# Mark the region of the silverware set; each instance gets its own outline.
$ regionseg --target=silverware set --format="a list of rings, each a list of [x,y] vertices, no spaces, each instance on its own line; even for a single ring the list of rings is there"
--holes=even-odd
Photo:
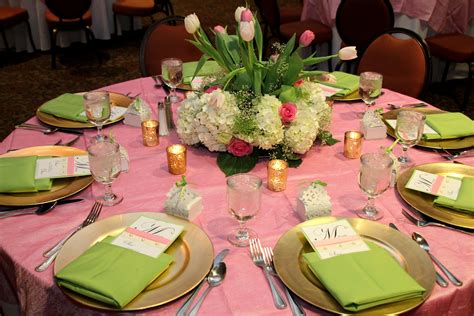
[[[458,158],[470,157],[474,156],[474,151],[472,148],[470,149],[459,151],[450,151],[446,149],[442,148],[440,150],[434,149],[432,150],[437,153],[443,158],[449,161],[453,161]]]
[[[83,135],[83,131],[78,129],[74,129],[58,127],[39,125],[27,123],[21,123],[23,124],[16,125],[15,128],[18,129],[24,129],[36,131],[41,132],[44,134],[51,134],[59,131],[61,132],[74,134]]]
[[[83,199],[69,199],[65,200],[62,200],[45,203],[40,205],[36,205],[31,207],[6,207],[0,209],[0,219],[16,216],[26,215],[30,214],[43,215],[51,211],[58,205],[73,203],[83,201]]]
[[[420,212],[416,210],[407,208],[408,209],[402,209],[402,214],[409,220],[414,224],[419,227],[434,226],[443,228],[462,233],[473,236],[474,232],[471,232],[456,228],[437,222],[430,221],[426,220]]]
[[[412,103],[399,105],[395,104],[388,103],[387,105],[393,110],[395,109],[406,108],[416,108],[427,107],[427,104],[423,103]]]

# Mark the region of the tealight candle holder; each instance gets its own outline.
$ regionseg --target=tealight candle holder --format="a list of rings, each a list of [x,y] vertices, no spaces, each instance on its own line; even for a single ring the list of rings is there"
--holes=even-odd
[[[345,131],[344,144],[344,153],[343,153],[345,157],[353,159],[358,158],[361,156],[363,135],[361,132],[355,131],[347,131],[346,133]]]
[[[159,124],[157,120],[146,120],[141,123],[142,131],[143,144],[146,146],[150,147],[157,146],[159,143],[159,137],[158,128]]]
[[[272,191],[278,192],[282,191],[286,189],[287,178],[288,172],[288,165],[286,161],[282,160],[275,159],[268,162],[267,169],[267,182],[268,188]]]
[[[168,169],[171,174],[178,175],[186,173],[186,146],[179,144],[175,144],[167,147],[167,151]]]

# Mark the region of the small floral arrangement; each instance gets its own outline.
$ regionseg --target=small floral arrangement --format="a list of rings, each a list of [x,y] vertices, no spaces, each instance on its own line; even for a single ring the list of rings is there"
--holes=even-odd
[[[337,57],[344,60],[357,58],[355,47],[344,47],[336,55],[317,57],[313,54],[303,59],[300,55],[301,49],[311,44],[316,35],[310,31],[306,31],[300,36],[297,48],[295,35],[285,45],[278,45],[275,53],[267,60],[263,60],[263,40],[262,31],[257,19],[249,9],[239,6],[235,12],[235,18],[238,24],[235,36],[228,34],[226,28],[218,25],[213,28],[215,35],[215,47],[201,28],[199,18],[194,13],[185,18],[185,29],[194,36],[193,44],[203,52],[194,75],[196,75],[208,59],[214,59],[221,67],[224,73],[203,91],[191,93],[186,100],[182,102],[178,110],[177,132],[183,142],[190,145],[202,144],[210,150],[219,152],[218,165],[226,175],[242,172],[247,172],[254,167],[259,156],[268,156],[274,159],[284,159],[292,166],[298,166],[301,162],[300,155],[309,151],[318,136],[326,143],[332,144],[336,142],[327,130],[331,120],[331,109],[327,104],[323,93],[318,84],[303,78],[322,72],[304,70],[305,66],[310,66]]]

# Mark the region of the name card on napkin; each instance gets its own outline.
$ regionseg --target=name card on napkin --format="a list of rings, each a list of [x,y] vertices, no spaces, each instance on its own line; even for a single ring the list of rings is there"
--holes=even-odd
[[[113,240],[111,244],[132,250],[151,257],[156,258],[168,248],[173,243],[183,230],[183,226],[170,223],[141,216],[130,226],[123,232]]]
[[[359,252],[370,250],[367,245],[360,237],[346,220],[338,220],[334,222],[302,227],[302,230],[306,238],[310,243],[313,248],[319,255],[321,259],[325,259],[344,254]]]
[[[457,199],[462,183],[461,179],[439,175],[426,172],[418,170],[415,170],[405,186],[406,188],[426,193],[437,196],[443,196],[455,200]]]
[[[91,175],[90,174],[88,155],[81,155],[79,156],[70,156],[38,159],[36,163],[35,179],[50,178],[48,179],[57,178],[62,178],[71,177]]]

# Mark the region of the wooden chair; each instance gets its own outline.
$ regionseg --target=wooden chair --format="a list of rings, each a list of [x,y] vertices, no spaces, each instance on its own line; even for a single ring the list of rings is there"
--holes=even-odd
[[[464,94],[464,98],[461,104],[461,111],[465,111],[469,102],[472,77],[472,64],[474,61],[474,37],[463,34],[440,34],[425,39],[432,55],[446,62],[442,77],[442,83],[446,82],[447,75],[450,63],[467,63],[468,67],[468,77],[466,81],[466,86]]]
[[[184,17],[178,16],[172,16],[160,20],[151,25],[147,30],[141,43],[139,59],[141,73],[143,77],[157,75],[161,74],[161,60],[172,57],[178,58],[186,62],[199,60],[202,55],[201,51],[185,39],[192,39],[192,35],[187,32],[184,26]]]
[[[13,27],[22,23],[26,23],[30,43],[34,51],[37,51],[33,39],[31,29],[29,22],[29,16],[28,11],[22,8],[18,7],[0,7],[0,31],[6,50],[9,51],[9,46],[5,32],[6,29]]]

